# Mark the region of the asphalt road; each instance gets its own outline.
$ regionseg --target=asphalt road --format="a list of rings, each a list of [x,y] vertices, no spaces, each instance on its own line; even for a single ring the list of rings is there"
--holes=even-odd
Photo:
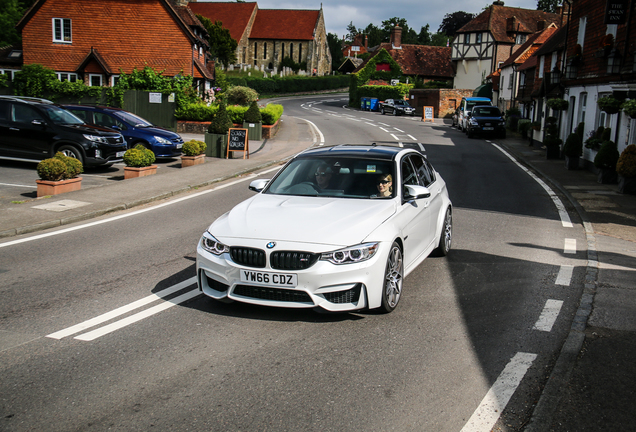
[[[130,430],[389,431],[445,431],[520,430],[528,418],[571,324],[582,289],[586,240],[574,213],[557,195],[553,197],[491,141],[467,138],[463,133],[439,124],[421,123],[417,118],[384,116],[345,109],[343,98],[320,97],[285,99],[285,126],[280,135],[317,144],[391,142],[422,149],[446,181],[455,207],[453,249],[447,258],[429,258],[406,278],[399,308],[389,315],[366,312],[339,315],[216,303],[193,292],[195,246],[200,235],[214,219],[251,194],[240,178],[223,188],[209,188],[171,205],[90,227],[0,249],[0,328],[3,344],[0,348],[0,429],[10,431]]]

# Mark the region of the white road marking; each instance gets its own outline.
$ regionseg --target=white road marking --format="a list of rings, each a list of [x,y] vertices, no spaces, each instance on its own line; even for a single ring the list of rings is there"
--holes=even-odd
[[[555,282],[556,285],[566,286],[570,285],[573,273],[574,266],[570,265],[561,265],[560,269]]]
[[[576,239],[572,239],[566,238],[564,244],[564,253],[567,254],[576,254],[577,248],[577,243]]]
[[[398,132],[405,133],[404,131],[394,127],[394,129],[398,131]]]
[[[156,306],[143,311],[131,316],[97,329],[79,336],[75,337],[75,339],[86,341],[90,341],[139,321],[145,318],[149,317],[193,298],[201,294],[201,293],[197,288],[190,291]]]
[[[383,127],[381,127],[379,128],[385,132],[390,133],[389,130],[388,130]]]
[[[409,134],[406,135],[414,141],[416,141],[416,138]]]
[[[536,182],[540,184],[544,190],[548,193],[556,207],[560,217],[563,227],[572,229],[573,225],[564,205],[558,197],[552,190],[548,185],[539,178],[527,168],[521,164],[511,155],[502,148],[496,144],[491,142],[491,144],[499,150],[524,171],[533,178]]]
[[[48,335],[45,337],[56,339],[60,339],[80,332],[87,329],[103,323],[134,310],[153,302],[164,298],[197,282],[195,276],[171,287],[165,289],[155,294],[150,295],[134,302],[88,320],[73,326]]]
[[[512,396],[516,390],[527,371],[537,356],[536,354],[518,352],[510,361],[486,395],[476,410],[460,432],[487,432],[491,431]]]
[[[16,184],[4,183],[0,183],[0,186],[20,187],[33,189],[35,187],[32,185],[26,185]]]
[[[546,304],[539,318],[533,327],[533,330],[537,330],[541,331],[550,332],[558,316],[564,301],[549,299],[551,300],[547,300]]]
[[[320,145],[324,145],[325,141],[324,135],[322,133],[318,127],[312,122],[303,118],[297,117],[295,118],[297,118],[304,121],[308,123],[313,127],[312,131],[315,130],[319,137],[317,141],[318,141],[317,144]]]
[[[399,138],[394,134],[390,134],[393,138],[394,140],[399,141]]]

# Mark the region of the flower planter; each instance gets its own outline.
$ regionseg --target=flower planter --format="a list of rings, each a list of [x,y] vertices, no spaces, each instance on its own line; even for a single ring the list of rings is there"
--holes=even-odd
[[[205,154],[200,154],[202,155],[190,156],[181,156],[181,167],[183,168],[196,165],[203,164],[205,161]]]
[[[206,132],[204,136],[204,140],[207,146],[205,155],[209,157],[221,158],[225,158],[228,135],[226,134],[218,134],[210,133]]]
[[[248,129],[248,139],[250,140],[254,140],[258,141],[262,140],[262,123],[253,123],[243,122],[243,128]]]
[[[81,177],[77,177],[75,178],[58,181],[36,180],[37,186],[37,197],[49,196],[54,195],[75,191],[81,189]]]
[[[565,155],[565,161],[566,169],[571,170],[577,170],[579,167],[579,156],[573,157]]]
[[[125,174],[124,179],[128,179],[147,176],[156,174],[157,167],[156,165],[152,165],[147,167],[124,167]]]
[[[618,177],[615,169],[606,168],[599,169],[597,181],[602,184],[616,184],[618,179],[616,178]]]
[[[619,193],[636,195],[636,177],[625,177],[618,175],[618,187]]]

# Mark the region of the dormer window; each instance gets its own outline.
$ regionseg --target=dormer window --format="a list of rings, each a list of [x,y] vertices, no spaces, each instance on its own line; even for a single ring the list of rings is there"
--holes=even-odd
[[[519,45],[520,45],[526,42],[526,35],[524,34],[518,34],[516,38],[516,44]]]
[[[52,18],[53,32],[53,42],[66,43],[72,43],[72,38],[71,19],[57,18]]]
[[[477,33],[476,36],[476,43],[478,44],[482,43],[482,33]]]

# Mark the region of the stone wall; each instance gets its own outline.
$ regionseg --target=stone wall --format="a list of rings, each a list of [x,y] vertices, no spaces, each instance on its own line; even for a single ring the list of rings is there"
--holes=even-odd
[[[434,106],[434,117],[439,118],[447,118],[451,117],[455,110],[459,105],[463,97],[472,97],[474,90],[470,89],[412,89],[409,94],[409,103],[416,108],[416,114],[422,115],[422,106]]]

